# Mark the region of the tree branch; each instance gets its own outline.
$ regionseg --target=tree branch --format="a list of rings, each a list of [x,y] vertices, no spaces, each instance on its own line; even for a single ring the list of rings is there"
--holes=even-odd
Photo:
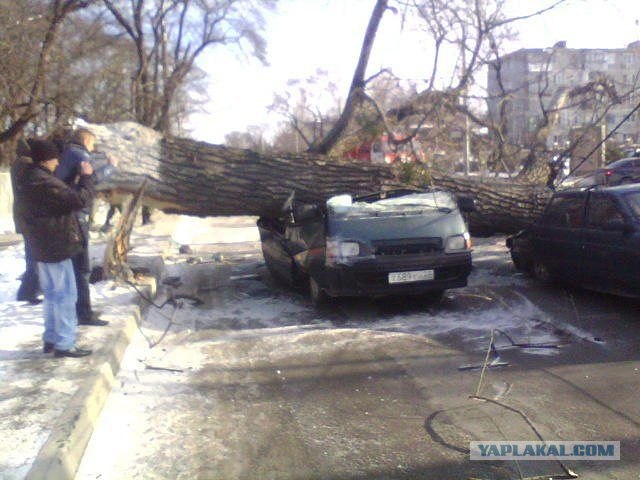
[[[357,99],[361,92],[365,84],[364,79],[369,58],[378,28],[383,15],[387,8],[388,0],[377,0],[366,30],[357,65],[353,77],[345,105],[345,106],[339,118],[324,138],[309,148],[309,153],[319,153],[324,154],[328,153],[337,142],[347,126],[352,115]]]

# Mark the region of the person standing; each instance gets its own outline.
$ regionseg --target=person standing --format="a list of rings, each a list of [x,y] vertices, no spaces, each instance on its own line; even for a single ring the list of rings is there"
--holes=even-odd
[[[17,300],[28,302],[33,305],[40,303],[38,296],[40,292],[37,268],[37,264],[33,259],[30,242],[25,232],[24,225],[24,207],[16,197],[17,184],[17,178],[21,176],[26,168],[32,161],[30,157],[31,154],[28,145],[25,141],[20,141],[17,150],[17,157],[11,165],[10,174],[12,188],[14,197],[13,208],[13,216],[16,233],[21,234],[23,238],[25,255],[25,271],[21,279],[21,283],[17,293]]]
[[[37,262],[40,284],[44,297],[43,307],[45,328],[43,336],[43,352],[48,353],[54,351],[54,357],[82,357],[92,354],[91,350],[79,348],[76,344],[77,330],[76,300],[77,294],[72,258],[83,251],[83,235],[75,212],[87,206],[92,196],[93,182],[92,178],[93,170],[90,162],[82,162],[79,178],[75,189],[68,186],[53,174],[59,162],[59,151],[53,143],[42,140],[31,140],[30,145],[32,162],[17,175],[16,182],[17,199],[24,208],[23,226],[31,244],[33,257]]]
[[[76,213],[83,233],[83,250],[72,258],[77,288],[77,298],[76,311],[79,325],[105,326],[109,322],[98,319],[98,314],[92,310],[88,277],[90,273],[89,247],[88,243],[91,212],[93,207],[93,196],[84,208]],[[56,177],[60,179],[73,188],[77,188],[77,182],[80,177],[81,166],[83,162],[92,163],[92,153],[95,148],[96,137],[89,129],[80,128],[74,132],[72,140],[64,147],[58,168],[55,173]]]

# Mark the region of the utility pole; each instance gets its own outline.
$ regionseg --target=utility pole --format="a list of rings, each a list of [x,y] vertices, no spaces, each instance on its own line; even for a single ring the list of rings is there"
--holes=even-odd
[[[607,129],[606,124],[602,124],[601,127],[601,138],[600,161],[600,165],[597,165],[597,161],[596,164],[596,169],[600,167],[603,167],[606,163],[606,141],[605,141],[607,134]]]
[[[471,151],[470,128],[470,121],[469,117],[466,112],[467,107],[467,98],[466,94],[468,89],[464,88],[461,93],[461,97],[459,100],[460,104],[464,106],[465,125],[464,136],[463,156],[464,164],[465,176],[469,176],[470,170]]]
[[[469,116],[465,112],[465,144],[464,148],[465,170],[465,175],[468,176],[470,172],[471,148],[470,122]]]

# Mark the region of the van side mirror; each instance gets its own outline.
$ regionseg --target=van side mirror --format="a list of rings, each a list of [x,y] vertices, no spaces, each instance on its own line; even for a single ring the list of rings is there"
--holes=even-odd
[[[476,211],[476,203],[474,198],[470,196],[466,195],[457,195],[456,198],[458,207],[461,212],[468,213]]]
[[[293,219],[295,223],[302,223],[314,220],[320,218],[321,214],[320,210],[318,206],[313,204],[300,204],[295,206],[293,212]]]

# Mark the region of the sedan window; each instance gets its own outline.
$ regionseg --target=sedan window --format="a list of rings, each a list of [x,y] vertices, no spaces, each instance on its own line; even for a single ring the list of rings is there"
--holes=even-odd
[[[570,228],[579,228],[583,226],[584,207],[585,203],[584,196],[561,196],[553,199],[546,212],[544,222],[550,226]]]
[[[603,228],[605,224],[614,220],[619,220],[624,221],[624,217],[615,202],[609,197],[601,195],[595,195],[590,198],[587,220],[587,226],[591,228]]]

